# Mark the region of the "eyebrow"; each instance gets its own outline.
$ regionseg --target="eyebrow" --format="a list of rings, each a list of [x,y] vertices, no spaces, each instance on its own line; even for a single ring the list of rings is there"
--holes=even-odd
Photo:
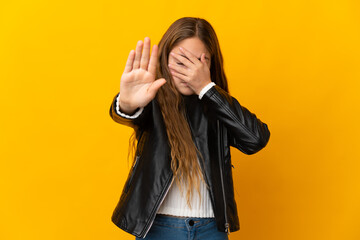
[[[190,61],[190,59],[189,59],[184,55],[183,55],[179,54],[184,57]],[[209,60],[210,59],[206,56],[204,56],[206,57],[204,58]],[[200,60],[202,59],[198,58],[196,59]]]

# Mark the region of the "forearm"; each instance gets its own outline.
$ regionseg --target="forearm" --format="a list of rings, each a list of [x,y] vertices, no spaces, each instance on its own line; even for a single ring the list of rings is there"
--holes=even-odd
[[[258,151],[266,145],[269,139],[270,135],[267,124],[264,123],[246,108],[240,105],[238,101],[218,86],[213,86],[205,93],[202,99],[206,104],[214,115],[225,125],[232,137],[232,144],[248,154],[254,153]]]
[[[116,94],[112,101],[109,112],[110,116],[115,122],[134,128],[134,129],[145,124],[147,114],[144,113],[144,108],[140,108],[132,115],[130,115],[126,114],[121,111],[118,102],[119,98],[119,94],[120,93]]]
[[[143,109],[144,108],[139,108],[133,109],[130,107],[131,110],[127,109],[121,105],[120,96],[120,94],[118,94],[118,96],[116,98],[116,113],[123,117],[129,118],[132,119],[132,118],[136,118],[142,113]]]

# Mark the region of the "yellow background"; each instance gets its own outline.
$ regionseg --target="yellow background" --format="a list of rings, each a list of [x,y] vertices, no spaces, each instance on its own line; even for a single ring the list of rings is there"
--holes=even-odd
[[[171,23],[183,16],[201,17],[208,20],[217,32],[224,58],[231,94],[269,126],[272,135],[266,148],[254,155],[248,156],[233,148],[235,192],[241,229],[231,234],[229,239],[258,240],[353,240],[360,239],[360,156],[359,152],[360,120],[359,108],[360,52],[360,3],[355,0],[321,0],[187,1],[172,2],[166,1],[2,1],[0,5],[0,109],[1,113],[0,122],[0,239],[8,240],[19,239],[33,240],[52,239],[134,239],[135,237],[117,228],[109,219],[118,200],[129,169],[126,160],[128,140],[132,130],[116,123],[108,116],[112,99],[119,90],[119,82],[129,51],[135,48],[137,41],[149,35],[152,44],[157,43]]]

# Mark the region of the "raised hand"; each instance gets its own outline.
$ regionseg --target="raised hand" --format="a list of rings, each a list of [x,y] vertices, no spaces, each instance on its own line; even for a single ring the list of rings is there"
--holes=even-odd
[[[146,37],[145,36],[144,43],[140,40],[137,42],[136,51],[131,50],[128,57],[124,71],[121,77],[119,106],[121,111],[127,114],[132,114],[137,108],[146,106],[155,96],[159,88],[167,81],[163,78],[155,80],[157,60],[158,46],[153,44],[152,52],[150,58],[150,38]],[[142,51],[144,44],[144,50]]]

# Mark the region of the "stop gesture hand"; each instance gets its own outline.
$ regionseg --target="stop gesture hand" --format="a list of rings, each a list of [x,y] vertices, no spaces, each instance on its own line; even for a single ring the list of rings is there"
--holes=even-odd
[[[150,38],[146,37],[143,42],[139,40],[136,47],[136,51],[131,50],[128,57],[124,71],[121,77],[119,105],[122,112],[129,114],[133,113],[137,108],[146,106],[155,96],[159,88],[167,81],[163,78],[155,80],[157,59],[158,47],[157,45],[153,45],[152,52],[150,58]],[[142,54],[143,45],[145,46]]]

